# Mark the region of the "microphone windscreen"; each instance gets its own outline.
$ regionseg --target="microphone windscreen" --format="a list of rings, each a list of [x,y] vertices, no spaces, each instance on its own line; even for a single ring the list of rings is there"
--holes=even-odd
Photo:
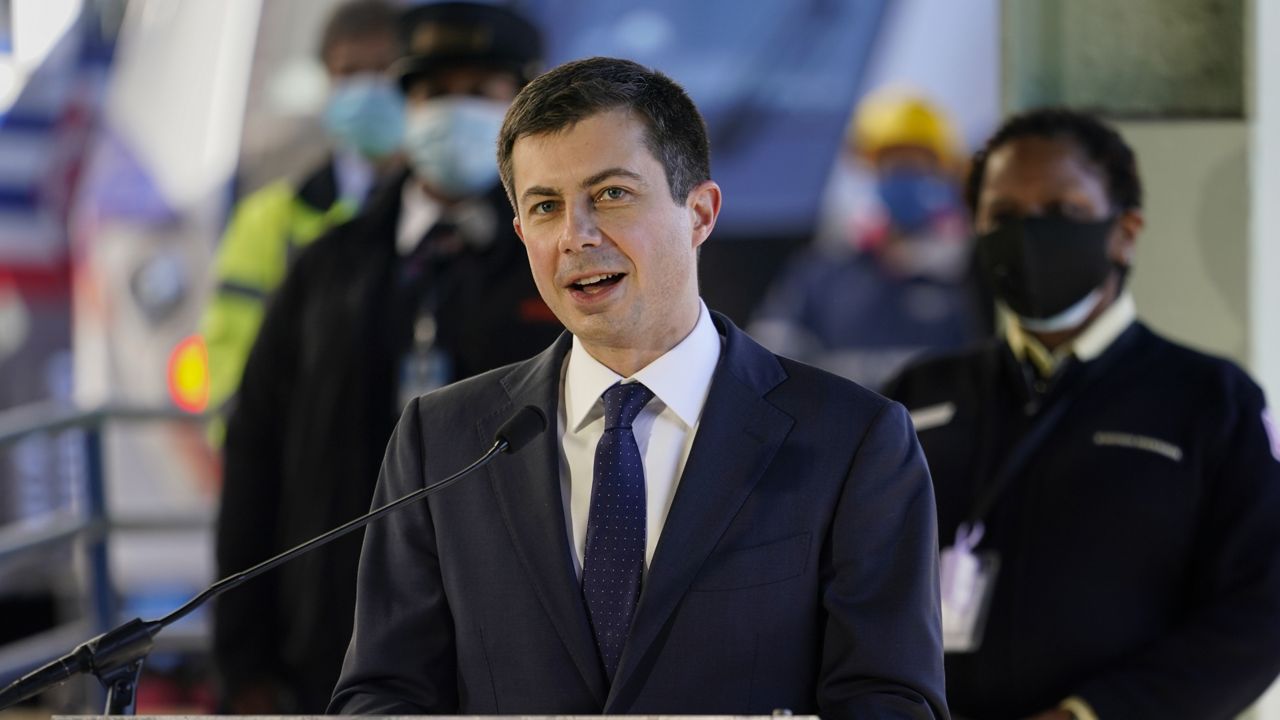
[[[546,429],[547,424],[545,414],[535,406],[527,405],[516,412],[501,426],[495,434],[495,442],[505,442],[507,446],[503,452],[512,453],[516,452]]]

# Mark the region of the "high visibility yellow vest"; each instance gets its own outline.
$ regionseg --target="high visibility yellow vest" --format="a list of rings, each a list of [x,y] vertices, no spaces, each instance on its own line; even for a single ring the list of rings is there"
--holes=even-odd
[[[217,253],[215,268],[217,284],[201,319],[201,331],[207,347],[210,385],[209,406],[220,415],[210,426],[209,439],[217,447],[221,446],[225,430],[223,412],[228,401],[238,389],[245,364],[264,317],[267,300],[283,281],[291,259],[303,248],[330,228],[353,217],[357,209],[353,202],[338,200],[327,208],[318,208],[305,201],[291,183],[280,181],[263,188],[242,200],[234,211]]]

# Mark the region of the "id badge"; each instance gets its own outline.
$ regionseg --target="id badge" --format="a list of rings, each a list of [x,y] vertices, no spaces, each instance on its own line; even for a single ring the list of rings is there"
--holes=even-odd
[[[435,319],[430,315],[422,312],[415,320],[413,346],[401,357],[398,388],[399,405],[396,409],[397,414],[415,398],[444,386],[452,381],[452,364],[448,355],[436,343],[437,336]]]
[[[963,653],[975,652],[980,647],[987,613],[994,587],[999,564],[998,556],[994,552],[976,553],[975,549],[983,537],[984,528],[980,522],[971,527],[965,523],[959,527],[953,546],[943,549],[940,556],[940,578],[942,623],[944,652]]]
[[[437,348],[431,348],[411,350],[402,357],[399,382],[399,405],[396,411],[401,411],[415,398],[439,388],[449,383],[451,374],[451,364],[447,355]]]

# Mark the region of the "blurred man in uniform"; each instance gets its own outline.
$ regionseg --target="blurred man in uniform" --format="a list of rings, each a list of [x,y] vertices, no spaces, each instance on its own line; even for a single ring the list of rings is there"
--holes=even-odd
[[[909,407],[934,477],[943,545],[942,592],[948,699],[958,718],[1185,718],[1233,718],[1269,685],[1280,667],[1280,443],[1261,391],[1235,364],[1169,342],[1139,321],[1125,281],[1143,222],[1141,185],[1133,152],[1116,132],[1091,116],[1064,110],[1039,110],[1008,119],[976,157],[968,188],[968,203],[974,211],[978,262],[1005,315],[1002,337],[970,352],[927,361],[911,368],[886,392]]]
[[[983,336],[987,325],[970,271],[971,247],[958,183],[953,174],[958,144],[948,116],[924,98],[897,90],[881,90],[860,102],[824,206],[822,225],[812,246],[801,253],[779,277],[758,311],[749,331],[774,351],[809,362],[876,389],[922,351],[959,348]]]
[[[274,182],[239,202],[218,250],[215,268],[217,284],[202,321],[202,333],[208,350],[210,373],[210,406],[221,413],[227,410],[240,383],[245,361],[262,322],[266,302],[282,281],[287,269],[300,250],[331,227],[356,215],[380,177],[400,172],[399,152],[403,129],[403,97],[385,71],[400,54],[395,9],[384,0],[357,0],[340,5],[326,23],[319,51],[331,84],[322,119],[334,146],[331,156],[297,185],[285,180]],[[224,428],[221,418],[212,427],[212,440],[220,445]]]
[[[408,54],[392,68],[406,96],[404,151],[411,168],[356,218],[333,229],[300,255],[271,306],[247,364],[239,399],[228,423],[223,495],[217,549],[220,574],[238,571],[367,511],[381,458],[396,418],[409,399],[455,380],[526,357],[556,338],[561,327],[536,292],[499,180],[493,149],[506,107],[536,70],[542,54],[538,32],[525,18],[498,6],[444,2],[412,8],[402,22]],[[226,595],[218,606],[214,649],[235,711],[319,713],[324,710],[350,636],[360,535],[342,539]]]

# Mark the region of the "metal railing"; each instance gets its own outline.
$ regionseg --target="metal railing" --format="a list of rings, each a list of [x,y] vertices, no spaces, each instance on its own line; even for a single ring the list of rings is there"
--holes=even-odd
[[[111,577],[107,546],[112,530],[121,526],[112,519],[107,508],[103,434],[108,425],[119,423],[204,423],[209,417],[176,410],[110,405],[88,410],[47,402],[31,404],[0,412],[0,449],[8,448],[25,439],[41,435],[52,435],[71,430],[83,430],[83,464],[77,480],[82,483],[83,507],[59,509],[40,516],[0,525],[0,566],[26,555],[68,545],[82,547],[85,556],[83,592],[87,606],[83,617],[0,646],[0,686],[9,682],[31,669],[62,654],[80,642],[114,627],[118,623],[119,599]],[[151,523],[128,522],[129,529],[149,529]],[[173,522],[155,522],[156,529],[173,529]]]

